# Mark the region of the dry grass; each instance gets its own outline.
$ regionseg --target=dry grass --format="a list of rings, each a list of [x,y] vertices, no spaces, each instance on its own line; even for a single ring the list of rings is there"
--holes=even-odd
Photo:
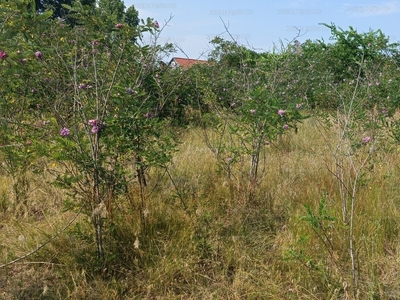
[[[0,269],[0,298],[5,299],[347,299],[355,298],[351,291],[351,275],[347,237],[348,227],[341,222],[341,203],[336,180],[327,168],[333,168],[333,160],[313,118],[301,125],[299,134],[291,134],[265,149],[264,172],[261,176],[255,200],[246,199],[245,184],[239,180],[228,180],[225,174],[217,168],[216,158],[205,145],[202,130],[192,129],[183,133],[180,148],[168,169],[170,176],[163,171],[153,170],[150,175],[146,206],[146,217],[141,219],[138,198],[133,185],[128,202],[125,198],[116,199],[113,218],[107,221],[106,242],[108,255],[106,263],[99,265],[95,253],[92,229],[88,216],[81,215],[75,223],[56,239],[39,251],[19,262]],[[379,150],[370,169],[360,184],[356,202],[355,233],[356,254],[359,277],[357,294],[359,299],[400,299],[400,262],[399,233],[400,223],[398,178],[400,174],[400,152],[387,152]],[[74,212],[62,212],[63,192],[46,183],[51,178],[37,178],[30,175],[30,194],[22,213],[16,216],[10,178],[4,176],[0,177],[0,265],[28,252],[47,240],[73,218]],[[310,223],[300,219],[306,214],[305,203],[315,210],[326,197],[326,209],[337,219],[323,224],[333,244],[328,248],[315,233]]]

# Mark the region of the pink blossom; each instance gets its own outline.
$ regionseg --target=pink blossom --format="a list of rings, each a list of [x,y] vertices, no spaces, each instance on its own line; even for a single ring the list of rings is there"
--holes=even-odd
[[[362,142],[365,143],[369,143],[371,139],[371,137],[367,136],[366,136],[362,138]]]
[[[4,51],[0,51],[0,59],[4,59],[8,56],[6,52]]]
[[[70,132],[68,128],[64,127],[60,130],[60,135],[63,137],[69,136],[70,134]]]
[[[290,129],[289,128],[289,126],[290,125],[287,124],[283,125],[283,129],[286,130]]]
[[[94,125],[91,130],[91,131],[93,134],[97,134],[98,133],[100,129],[99,126],[95,125]]]
[[[285,112],[285,110],[280,109],[279,108],[278,113],[282,118],[284,116]]]
[[[41,51],[37,51],[36,50],[35,55],[38,59],[42,59],[42,52]]]
[[[96,119],[92,119],[88,121],[88,124],[91,126],[97,126],[98,122],[98,120]]]
[[[255,109],[251,109],[250,112],[252,114],[253,114],[257,111]]]
[[[156,20],[153,24],[154,28],[158,29],[159,28],[159,24]]]
[[[121,29],[123,26],[123,24],[119,23],[114,26],[118,29]]]

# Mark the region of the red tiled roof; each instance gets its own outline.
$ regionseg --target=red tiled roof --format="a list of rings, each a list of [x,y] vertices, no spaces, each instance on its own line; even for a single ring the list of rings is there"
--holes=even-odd
[[[172,58],[169,64],[170,66],[173,61],[177,63],[180,67],[185,68],[189,68],[196,64],[205,64],[209,62],[206,60],[199,60],[195,59],[183,58],[173,57],[175,58]]]

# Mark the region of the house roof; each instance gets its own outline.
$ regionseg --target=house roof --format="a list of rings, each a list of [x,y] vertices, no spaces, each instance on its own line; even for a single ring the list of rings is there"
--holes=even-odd
[[[186,69],[191,67],[196,64],[205,64],[209,62],[206,60],[201,60],[195,59],[185,58],[173,57],[169,63],[170,67],[172,63],[175,62],[178,66]]]

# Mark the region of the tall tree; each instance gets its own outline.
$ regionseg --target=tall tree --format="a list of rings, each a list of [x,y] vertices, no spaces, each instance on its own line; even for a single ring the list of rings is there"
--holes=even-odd
[[[53,12],[53,18],[65,18],[69,11],[62,6],[64,4],[71,6],[75,3],[79,1],[82,5],[86,6],[90,6],[94,7],[96,0],[35,0],[36,11],[40,13],[42,13],[46,10],[52,10]]]
[[[126,10],[125,15],[125,23],[132,27],[135,27],[139,25],[139,14],[138,12],[133,5]]]
[[[123,1],[121,0],[99,0],[98,3],[98,7],[101,14],[103,15],[112,22],[116,23],[117,22],[122,22],[124,21],[125,11],[125,6]]]

